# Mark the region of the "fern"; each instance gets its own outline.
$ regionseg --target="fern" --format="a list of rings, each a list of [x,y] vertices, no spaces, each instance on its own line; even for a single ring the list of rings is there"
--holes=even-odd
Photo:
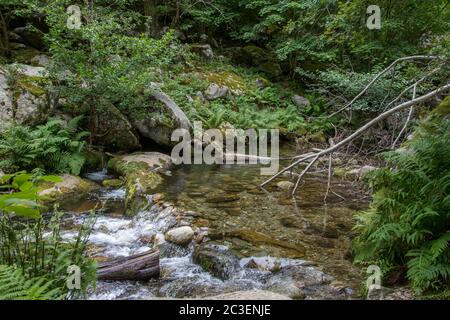
[[[0,167],[7,171],[11,172],[21,170],[31,170],[37,168],[47,172],[79,174],[84,163],[85,159],[82,153],[86,143],[82,140],[89,134],[86,132],[81,132],[77,133],[77,128],[81,117],[75,117],[66,124],[57,119],[49,119],[48,122],[35,128],[17,125],[10,127],[0,134]]]
[[[410,142],[411,153],[388,152],[384,155],[390,168],[384,168],[371,173],[366,178],[375,192],[371,208],[358,216],[358,223],[356,227],[358,234],[354,242],[356,253],[356,261],[362,263],[374,263],[391,268],[395,266],[407,267],[406,276],[417,293],[421,294],[428,290],[448,290],[450,274],[450,251],[449,247],[450,237],[449,225],[450,217],[450,122],[444,118],[427,123],[427,128],[418,131],[417,138]]]
[[[61,299],[63,298],[62,291],[58,288],[54,288],[52,289],[54,281],[52,280],[48,280],[44,277],[39,277],[28,279],[24,276],[21,270],[12,266],[0,265],[0,300],[48,300]]]

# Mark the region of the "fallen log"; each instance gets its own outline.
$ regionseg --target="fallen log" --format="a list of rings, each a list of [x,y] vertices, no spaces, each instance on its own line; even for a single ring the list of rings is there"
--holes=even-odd
[[[98,280],[129,280],[142,281],[161,276],[160,275],[160,269],[159,260],[160,254],[159,249],[154,249],[138,254],[126,257],[123,257],[99,263],[97,269],[97,276]]]

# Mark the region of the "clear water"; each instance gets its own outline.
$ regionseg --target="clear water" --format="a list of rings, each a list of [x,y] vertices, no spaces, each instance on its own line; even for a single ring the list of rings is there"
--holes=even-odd
[[[327,183],[325,174],[308,175],[295,198],[276,186],[277,182],[290,180],[288,176],[281,177],[264,190],[256,187],[268,177],[260,176],[260,168],[256,165],[225,165],[217,166],[193,165],[174,167],[157,191],[165,195],[164,201],[171,203],[177,208],[196,212],[193,222],[195,226],[209,228],[209,237],[213,242],[228,246],[240,259],[241,266],[247,265],[251,257],[258,262],[259,269],[244,268],[224,281],[214,277],[192,262],[192,247],[186,249],[172,244],[161,256],[161,277],[148,283],[99,281],[96,291],[90,295],[90,299],[144,299],[156,297],[192,298],[250,289],[266,289],[274,291],[299,284],[289,275],[275,275],[263,269],[265,265],[269,271],[276,264],[282,267],[303,268],[301,272],[307,271],[311,284],[311,297],[336,297],[336,292],[327,295],[328,287],[322,286],[322,281],[330,275],[345,286],[345,292],[356,292],[362,282],[361,270],[354,266],[349,258],[354,214],[367,206],[353,184],[335,179],[332,180],[332,192],[325,203],[323,199]],[[174,224],[172,210],[177,210],[170,206],[163,208],[156,205],[132,218],[123,216],[125,189],[101,191],[69,210],[72,225],[82,223],[84,213],[102,202],[103,207],[90,238],[90,254],[100,261],[114,257],[127,256],[148,250],[153,246],[152,239],[155,234],[165,232]],[[75,234],[69,227],[63,236],[70,239]],[[293,153],[288,149],[283,156]],[[108,172],[101,172],[104,178]]]

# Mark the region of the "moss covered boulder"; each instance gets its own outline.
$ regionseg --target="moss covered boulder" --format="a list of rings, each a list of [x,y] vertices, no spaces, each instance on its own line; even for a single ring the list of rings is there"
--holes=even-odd
[[[282,73],[281,65],[277,62],[276,58],[271,51],[254,45],[248,45],[242,48],[236,48],[232,55],[234,60],[238,63],[243,63],[255,67],[266,74],[269,78],[278,78]]]
[[[47,109],[47,97],[45,88],[47,71],[43,67],[35,67],[27,65],[15,64],[0,68],[0,129],[8,126],[11,122],[32,124],[38,122],[46,117]]]
[[[108,171],[124,177],[126,192],[125,206],[127,215],[133,215],[144,209],[148,206],[148,196],[153,193],[158,185],[162,182],[162,177],[156,172],[169,169],[172,163],[170,156],[155,152],[145,152],[141,153],[136,153],[124,156],[115,157],[108,162]]]
[[[63,209],[66,205],[70,205],[86,197],[88,193],[98,190],[100,186],[93,182],[80,177],[67,174],[60,175],[62,181],[54,183],[49,181],[40,183],[38,187],[38,195],[42,197],[44,206],[48,208],[55,204],[59,204]]]

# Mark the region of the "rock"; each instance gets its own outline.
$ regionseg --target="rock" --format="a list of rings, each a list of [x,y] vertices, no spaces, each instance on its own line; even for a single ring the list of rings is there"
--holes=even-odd
[[[306,98],[298,95],[293,95],[291,99],[292,103],[300,109],[298,110],[302,110],[306,107],[310,105],[310,101]]]
[[[205,299],[214,300],[292,300],[287,296],[269,291],[261,290],[250,290],[248,291],[239,291],[208,297]]]
[[[199,54],[205,58],[209,60],[213,58],[214,57],[214,53],[210,45],[208,44],[192,44],[191,47],[191,51],[195,52],[195,53]]]
[[[271,52],[262,48],[252,45],[248,45],[241,49],[238,54],[239,55],[238,60],[247,64],[253,66],[257,68],[261,71],[267,74],[270,78],[275,78],[281,75],[282,71],[281,66],[277,63],[276,58]]]
[[[292,299],[301,300],[305,299],[306,295],[303,290],[296,286],[294,281],[290,277],[286,277],[281,280],[277,278],[273,278],[269,280],[265,289],[282,295],[287,296]]]
[[[270,86],[271,84],[269,80],[268,80],[264,78],[260,77],[256,79],[255,82],[256,87],[260,89],[263,89]]]
[[[205,79],[210,83],[215,84],[221,87],[227,87],[230,93],[234,95],[241,95],[248,91],[249,89],[244,78],[236,73],[228,71],[223,71],[221,72],[215,72],[201,73],[200,76]]]
[[[80,177],[67,174],[64,174],[60,176],[62,181],[56,183],[52,182],[43,182],[38,185],[38,195],[43,197],[44,206],[48,206],[54,203],[58,203],[63,207],[72,203],[76,203],[83,198],[89,193],[99,189],[99,185],[86,179],[80,178]]]
[[[98,132],[97,136],[101,138],[96,138],[96,144],[104,146],[107,150],[122,151],[129,152],[140,148],[140,144],[139,139],[128,119],[113,105],[109,105],[99,112],[98,113]]]
[[[34,56],[30,61],[30,63],[34,66],[47,67],[49,63],[49,58],[48,56],[43,54],[41,54]]]
[[[278,78],[280,75],[281,77],[282,71],[281,66],[277,63],[275,62],[269,61],[264,63],[259,66],[259,69],[270,77],[273,78]]]
[[[226,246],[208,243],[204,243],[195,247],[193,254],[193,262],[201,266],[205,271],[209,272],[213,275],[223,280],[228,279],[240,269],[239,262],[237,258],[232,254]]]
[[[34,48],[38,49],[42,49],[44,48],[43,33],[35,28],[32,31],[30,28],[24,27],[18,27],[12,30],[15,34],[19,35],[22,40],[28,45]]]
[[[371,166],[368,165],[348,171],[346,175],[345,176],[346,178],[355,179],[359,179],[363,177],[367,173],[377,169],[378,168]]]
[[[146,167],[146,169],[150,170],[154,170],[160,168],[164,169],[168,169],[172,166],[172,161],[170,156],[157,152],[139,152],[133,154],[127,155],[120,158],[120,160],[124,166],[132,166],[137,164],[141,164]],[[122,170],[128,170],[127,168]]]
[[[154,240],[154,245],[157,246],[164,244],[166,241],[164,235],[165,234],[159,233],[155,235]]]
[[[11,60],[17,63],[26,64],[36,66],[35,62],[32,61],[34,57],[41,54],[39,50],[32,48],[20,43],[11,43],[10,50],[11,48]]]
[[[215,100],[226,96],[229,90],[230,89],[226,86],[221,86],[214,83],[209,85],[205,92],[205,96],[207,100]]]
[[[15,64],[8,67],[14,70],[14,76],[8,70],[0,69],[0,130],[6,127],[12,122],[30,124],[34,124],[47,117],[46,116],[47,99],[44,87],[46,72],[44,68],[25,65]],[[9,80],[13,76],[15,80],[15,86],[10,86]]]
[[[281,181],[276,184],[277,187],[283,190],[287,190],[286,191],[290,190],[294,188],[294,183],[293,183],[289,181]]]
[[[127,215],[133,215],[145,208],[149,205],[150,196],[158,185],[162,182],[162,178],[154,170],[170,168],[171,160],[170,156],[155,152],[145,152],[143,153],[137,153],[129,155],[116,157],[112,159],[108,162],[108,170],[113,173],[123,176],[125,179],[126,194],[125,205]]]
[[[155,83],[150,83],[146,92],[151,96],[145,103],[129,111],[128,118],[140,135],[144,137],[152,140],[161,146],[172,147],[176,145],[179,141],[171,141],[173,131],[177,129],[184,129],[189,130],[193,127],[189,119],[180,107],[166,94],[161,90],[159,85]]]
[[[194,232],[191,227],[187,226],[182,226],[184,227],[181,227],[169,230],[165,235],[165,240],[179,245],[184,245],[189,244],[192,240],[194,236]]]
[[[119,179],[107,179],[102,181],[102,185],[107,188],[118,188],[122,186],[123,185],[123,181]]]
[[[300,243],[291,243],[293,242],[279,240],[275,238],[262,233],[251,230],[245,229],[237,229],[235,230],[226,231],[220,230],[210,230],[208,235],[210,239],[214,240],[217,239],[222,239],[225,237],[233,238],[237,238],[251,243],[255,246],[272,246],[278,248],[282,250],[284,256],[291,258],[300,258],[305,256],[306,250],[305,246]]]

